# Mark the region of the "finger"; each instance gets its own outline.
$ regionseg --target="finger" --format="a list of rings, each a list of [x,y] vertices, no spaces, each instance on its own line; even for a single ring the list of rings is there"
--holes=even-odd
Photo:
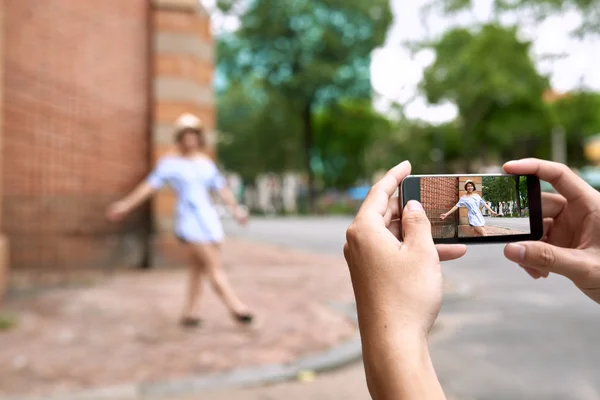
[[[585,261],[586,257],[582,250],[568,249],[554,246],[544,242],[521,242],[519,243],[511,243],[506,246],[504,250],[504,255],[510,260],[526,267],[533,268],[543,273],[556,273],[564,276],[574,281],[588,272],[588,265]]]
[[[542,240],[546,240],[548,236],[553,225],[554,220],[551,218],[544,218],[543,223],[543,235]]]
[[[404,238],[403,242],[411,247],[423,249],[433,247],[433,239],[431,233],[431,224],[426,215],[422,206],[418,201],[410,200],[405,207],[402,214],[402,231]]]
[[[532,278],[537,280],[538,279],[542,277],[542,273],[541,272],[531,268],[525,267],[521,265],[519,266],[524,269]]]
[[[465,255],[467,250],[467,246],[458,244],[456,245],[436,245],[440,261],[448,261],[457,259]]]
[[[401,220],[394,220],[389,224],[388,229],[397,239],[401,240],[402,236],[402,224]]]
[[[567,203],[567,200],[563,196],[559,194],[549,193],[544,192],[542,195],[542,214],[544,218],[556,218],[563,210]]]
[[[404,178],[410,174],[411,166],[407,160],[402,162],[387,172],[385,176],[371,188],[360,209],[359,214],[366,212],[369,213],[377,213],[383,216],[387,210],[388,203],[390,198],[397,189]]]
[[[389,200],[387,209],[384,215],[384,222],[387,228],[391,222],[400,218],[401,216],[401,210],[399,202],[399,199],[396,195]]]
[[[520,265],[527,273],[535,279],[542,278],[546,278],[549,276],[549,272],[545,271],[539,271],[533,268],[526,267],[522,265]],[[533,276],[537,276],[537,278],[536,278]]]
[[[568,167],[564,164],[531,158],[515,161],[511,161],[504,164],[503,168],[506,173],[521,175],[535,175],[540,179],[549,183],[562,195],[569,201],[575,201],[585,193],[590,191],[591,187]]]

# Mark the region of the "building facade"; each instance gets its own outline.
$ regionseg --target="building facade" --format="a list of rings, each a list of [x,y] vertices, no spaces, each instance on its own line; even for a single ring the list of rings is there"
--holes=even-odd
[[[154,254],[162,262],[172,261],[170,226],[173,197],[166,189],[149,205],[138,210],[122,224],[112,225],[103,219],[106,206],[132,189],[149,171],[159,157],[172,150],[172,122],[183,112],[199,115],[210,132],[215,128],[215,112],[212,94],[213,51],[209,17],[196,0],[107,0],[100,2],[73,0],[0,0],[0,100],[2,104],[0,138],[0,262],[11,269],[30,268],[50,269],[137,265],[148,263]]]

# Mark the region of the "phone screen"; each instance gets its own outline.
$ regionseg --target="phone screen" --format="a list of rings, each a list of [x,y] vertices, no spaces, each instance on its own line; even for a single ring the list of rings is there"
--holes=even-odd
[[[403,202],[413,199],[420,201],[432,225],[432,236],[440,242],[499,241],[508,241],[538,238],[542,226],[541,221],[539,181],[527,176],[505,175],[433,175],[429,176],[412,176],[407,178],[402,186]],[[537,193],[532,203],[531,196],[532,181],[538,181],[537,189],[533,184],[534,189]],[[535,226],[532,231],[532,221]]]

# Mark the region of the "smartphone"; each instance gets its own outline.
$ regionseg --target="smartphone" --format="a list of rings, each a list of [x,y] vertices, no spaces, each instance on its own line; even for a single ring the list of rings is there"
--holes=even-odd
[[[435,243],[462,243],[466,244],[489,243],[503,243],[528,240],[540,240],[543,236],[543,225],[540,182],[535,175],[513,175],[493,174],[481,175],[466,174],[462,175],[412,175],[405,178],[400,185],[402,209],[409,200],[416,200],[421,203],[432,225],[432,235]]]

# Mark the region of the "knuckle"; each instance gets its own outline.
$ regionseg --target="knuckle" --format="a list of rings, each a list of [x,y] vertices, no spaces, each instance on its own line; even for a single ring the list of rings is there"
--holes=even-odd
[[[537,257],[540,264],[547,267],[551,267],[555,265],[556,261],[556,257],[554,253],[550,247],[548,246],[541,246],[541,247],[538,252]]]
[[[347,244],[345,245],[349,246],[349,244],[354,242],[357,240],[359,233],[356,222],[354,222],[347,228],[346,233],[346,238]]]
[[[378,182],[371,187],[367,193],[367,197],[370,197],[375,193],[379,191],[380,185]]]
[[[403,216],[402,220],[406,223],[411,224],[427,224],[429,223],[427,218],[425,214],[421,212],[410,212],[412,213],[407,213]]]
[[[349,261],[350,255],[350,249],[348,243],[346,242],[343,247],[343,253],[346,260]]]

